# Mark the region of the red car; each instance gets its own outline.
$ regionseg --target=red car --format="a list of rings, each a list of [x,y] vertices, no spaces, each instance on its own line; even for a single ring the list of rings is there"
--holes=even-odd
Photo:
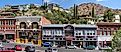
[[[16,51],[22,51],[22,49],[21,45],[16,45],[15,48]]]

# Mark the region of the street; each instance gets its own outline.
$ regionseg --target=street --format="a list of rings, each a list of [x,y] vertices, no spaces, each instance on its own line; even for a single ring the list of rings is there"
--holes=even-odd
[[[57,48],[58,50],[58,52],[102,52],[104,51],[96,50],[89,50],[77,49],[69,49],[61,48]],[[35,46],[36,52],[46,52],[44,51],[48,48],[46,47],[45,47]],[[2,45],[5,47],[14,47],[16,44],[17,46],[17,44],[13,43],[6,43]],[[23,50],[24,51],[15,51],[18,52],[25,52],[24,49],[27,45],[22,44],[18,44],[20,45],[22,46]]]

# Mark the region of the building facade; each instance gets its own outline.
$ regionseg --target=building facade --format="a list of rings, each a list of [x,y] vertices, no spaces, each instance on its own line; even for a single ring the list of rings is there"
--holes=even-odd
[[[16,19],[14,18],[0,18],[0,40],[5,40],[5,39],[9,40],[13,40],[12,41],[16,39],[15,36],[16,38],[16,24],[15,26]]]
[[[3,10],[0,14],[0,40],[9,40],[14,41],[16,38],[16,25],[15,22],[16,24],[16,19],[14,17],[12,12],[3,12]]]
[[[46,42],[51,42],[55,45],[67,46],[68,45],[78,45],[83,47],[91,45],[97,46],[97,36],[96,32],[97,26],[95,25],[86,25],[80,24],[82,25],[68,24],[53,24],[49,25],[42,25],[42,31],[43,29],[42,34],[42,39],[43,43]]]
[[[39,16],[28,16],[30,17],[24,16],[20,16],[22,17],[16,17],[16,26],[17,28],[16,29],[17,33],[16,31],[17,35],[16,33],[17,42],[22,43],[26,43],[31,42],[35,44],[38,44],[38,40],[41,40],[41,21],[40,23],[41,17]]]
[[[101,47],[107,47],[107,46],[111,47],[111,42],[114,35],[114,33],[118,32],[116,31],[120,29],[121,25],[121,23],[114,23],[104,22],[100,22],[102,23],[97,23],[98,28],[97,28],[98,42],[98,46]]]

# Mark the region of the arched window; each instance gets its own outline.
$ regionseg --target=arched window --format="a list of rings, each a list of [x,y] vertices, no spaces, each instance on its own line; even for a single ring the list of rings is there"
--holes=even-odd
[[[32,29],[38,29],[39,27],[37,22],[33,22],[32,25]]]
[[[20,24],[20,28],[22,28],[26,29],[26,23],[25,22],[21,22]]]

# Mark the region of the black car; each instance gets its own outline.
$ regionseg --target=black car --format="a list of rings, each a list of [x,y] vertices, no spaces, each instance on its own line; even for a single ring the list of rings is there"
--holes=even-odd
[[[28,52],[35,52],[35,47],[33,46],[27,46],[26,48],[25,46],[25,51]]]
[[[52,48],[47,48],[48,49],[44,51],[46,52],[52,52]]]

